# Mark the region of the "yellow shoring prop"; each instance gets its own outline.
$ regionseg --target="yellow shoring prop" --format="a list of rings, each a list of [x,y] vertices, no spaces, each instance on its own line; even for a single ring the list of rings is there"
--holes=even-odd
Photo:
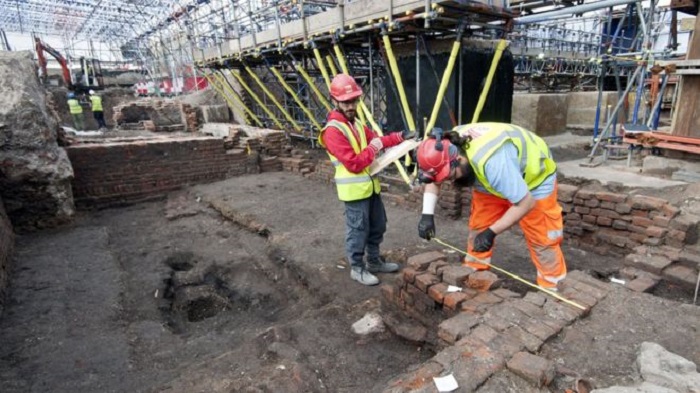
[[[473,117],[471,122],[475,124],[478,120],[481,112],[483,108],[491,86],[494,75],[503,52],[507,46],[507,42],[505,39],[501,39],[498,43],[495,50],[494,57],[491,64],[486,80],[484,87],[480,95],[479,100],[475,109]]]
[[[324,80],[328,89],[330,89],[330,85],[331,81],[327,71],[319,50],[318,49],[314,47],[313,51],[318,67],[322,74]]]
[[[365,112],[367,119],[370,123],[376,132],[381,136],[383,136],[381,129],[376,123],[373,118],[371,113],[369,111],[361,98],[358,100],[359,104],[358,112],[364,124],[364,119],[362,119],[362,113]],[[334,49],[339,63],[344,73],[350,75],[348,68],[341,50],[337,44],[335,44]],[[403,166],[397,161],[394,162],[401,176],[406,183],[411,187],[411,181]]]
[[[211,74],[211,75],[203,74],[209,83],[227,102],[231,107],[232,110],[238,107],[242,108],[247,115],[260,127],[264,127],[264,125],[256,115],[234,94],[229,95],[224,92],[221,87],[216,85],[215,80],[219,83],[222,81],[216,80],[217,74]],[[211,78],[212,75],[214,78]]]
[[[213,73],[214,77],[217,78],[218,83],[224,87],[224,93],[229,90],[230,96],[255,122],[257,124],[261,127],[264,127],[264,124],[251,109],[247,107],[247,106],[234,90],[229,85],[224,76],[219,74]]]
[[[488,265],[495,270],[500,272],[512,278],[529,286],[545,293],[572,306],[580,309],[586,312],[587,308],[575,302],[565,298],[557,293],[532,283],[491,263],[473,256],[470,254],[439,239],[433,236],[432,240],[440,244],[464,255],[470,260],[481,264]]]
[[[338,74],[338,71],[334,62],[331,55],[327,55],[326,57],[327,63],[328,61],[329,68],[334,77],[335,76]],[[329,82],[329,89],[330,87],[330,80]]]
[[[302,127],[297,123],[283,106],[279,102],[254,72],[246,64],[245,68],[248,73],[251,77],[257,83],[261,89],[275,105],[277,107],[287,120],[298,132],[302,132]]]
[[[388,34],[384,34],[383,37],[384,46],[388,57],[390,67],[396,83],[400,99],[409,129],[411,132],[415,132],[416,128],[412,113],[409,106],[405,92],[401,75],[398,68],[391,44],[391,41]],[[405,157],[405,165],[407,166],[411,165],[411,158],[408,153]]]
[[[229,73],[234,76],[241,85],[260,106],[263,110],[278,127],[280,130],[284,130],[283,126],[275,116],[273,112],[262,102],[260,98],[248,85],[238,73],[231,71]]]
[[[295,68],[307,83],[311,89],[316,95],[322,104],[329,112],[333,109],[325,96],[323,96],[316,86],[314,82],[305,70],[298,64],[294,64]]]
[[[461,45],[461,39],[457,39],[454,43],[448,63],[443,75],[436,99],[426,130],[426,138],[432,131],[432,129],[435,125],[441,104],[445,93],[449,84],[450,79]]]
[[[401,75],[399,71],[395,56],[394,55],[389,36],[386,33],[383,37],[384,46],[386,51],[392,73],[396,82],[402,107],[403,107],[407,122],[410,131],[416,131],[414,119],[407,100]]]
[[[292,97],[297,104],[306,115],[319,132],[322,128],[320,124],[316,120],[311,112],[303,103],[299,98],[297,93],[288,85],[279,71],[275,67],[270,67],[271,72],[275,75],[280,83],[283,87]]]

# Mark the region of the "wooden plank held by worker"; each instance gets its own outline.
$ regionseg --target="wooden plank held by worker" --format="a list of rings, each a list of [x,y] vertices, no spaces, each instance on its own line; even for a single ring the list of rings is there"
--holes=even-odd
[[[411,139],[402,142],[402,143],[386,150],[384,152],[380,157],[376,158],[370,166],[370,175],[374,176],[386,167],[407,154],[421,143],[415,139]]]

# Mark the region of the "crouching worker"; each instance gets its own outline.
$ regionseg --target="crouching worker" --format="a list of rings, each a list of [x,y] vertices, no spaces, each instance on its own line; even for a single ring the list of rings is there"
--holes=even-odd
[[[496,237],[518,222],[525,236],[531,258],[537,270],[537,285],[555,291],[558,282],[565,278],[567,270],[561,247],[563,232],[562,209],[557,200],[556,164],[546,143],[537,135],[519,126],[503,123],[475,123],[456,127],[453,131],[442,134],[441,130],[433,130],[433,138],[425,140],[416,151],[421,180],[426,183],[423,200],[423,212],[418,229],[420,238],[429,239],[435,235],[434,213],[441,181],[450,181],[458,187],[472,187],[472,197],[467,250],[470,255],[490,263]],[[490,265],[472,262],[465,257],[464,264],[479,270],[488,269]]]
[[[380,280],[372,273],[391,273],[399,270],[398,264],[385,261],[380,255],[380,247],[386,228],[387,218],[380,194],[380,184],[378,179],[370,175],[369,169],[370,165],[381,150],[401,143],[405,139],[401,132],[380,137],[367,127],[357,116],[358,103],[363,93],[360,87],[352,77],[346,74],[339,74],[331,82],[330,93],[335,109],[329,113],[326,124],[318,138],[319,144],[325,148],[335,169],[335,181],[339,199],[345,203],[345,220],[346,224],[345,253],[351,268],[351,278],[365,285],[376,285]],[[367,263],[363,260],[366,252]]]

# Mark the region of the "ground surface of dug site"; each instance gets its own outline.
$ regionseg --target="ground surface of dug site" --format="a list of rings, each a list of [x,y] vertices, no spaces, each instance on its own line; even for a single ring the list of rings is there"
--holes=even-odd
[[[267,173],[198,186],[172,194],[165,200],[82,214],[71,227],[18,237],[10,298],[0,326],[0,380],[3,392],[328,392],[437,391],[431,377],[453,373],[462,383],[457,391],[520,392],[564,391],[582,377],[601,387],[636,384],[641,381],[635,360],[643,342],[652,341],[693,362],[700,362],[699,309],[688,304],[688,295],[662,286],[659,296],[636,292],[596,279],[620,270],[622,261],[565,247],[570,274],[578,290],[575,298],[592,306],[589,313],[578,313],[505,278],[499,288],[479,294],[493,298],[478,305],[472,321],[455,327],[450,321],[466,312],[443,315],[437,307],[429,311],[435,324],[420,325],[409,321],[391,301],[391,290],[407,280],[405,272],[420,269],[414,256],[433,251],[444,253],[440,269],[459,266],[458,256],[416,237],[417,214],[387,204],[389,227],[382,250],[402,263],[403,273],[380,276],[386,286],[364,287],[350,280],[343,258],[344,217],[333,188],[291,173]],[[521,236],[508,232],[499,238],[495,263],[532,281],[535,275]],[[510,320],[506,311],[516,306],[542,316],[529,319],[533,333],[548,323],[553,328],[537,337],[521,331],[519,343],[510,333],[523,321]],[[438,234],[447,242],[460,246],[467,235],[463,220],[438,219]],[[351,325],[372,311],[387,320],[388,328],[369,335],[354,334]],[[491,363],[464,363],[465,343],[478,338],[490,354]],[[525,356],[529,353],[546,362],[542,368]]]

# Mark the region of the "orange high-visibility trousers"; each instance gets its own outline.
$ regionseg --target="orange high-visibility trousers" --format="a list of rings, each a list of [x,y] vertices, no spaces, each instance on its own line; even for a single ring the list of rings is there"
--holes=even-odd
[[[531,258],[537,270],[537,284],[543,287],[554,288],[566,275],[566,264],[560,247],[563,237],[563,226],[562,209],[557,200],[557,190],[556,185],[553,193],[546,198],[537,200],[533,209],[520,220],[519,224],[524,234]],[[508,200],[489,194],[473,190],[469,223],[469,235],[467,247],[469,254],[489,262],[494,249],[484,252],[473,252],[473,242],[476,235],[496,222],[513,205]],[[488,265],[470,262],[465,258],[465,264],[476,269],[487,269]]]

